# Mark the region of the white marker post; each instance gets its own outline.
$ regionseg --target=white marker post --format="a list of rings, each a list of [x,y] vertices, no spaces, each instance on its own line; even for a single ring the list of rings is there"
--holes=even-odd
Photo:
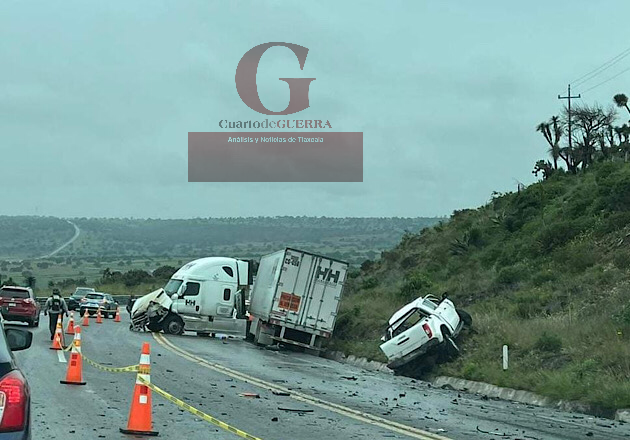
[[[508,347],[507,345],[503,345],[503,369],[504,371],[508,370]]]

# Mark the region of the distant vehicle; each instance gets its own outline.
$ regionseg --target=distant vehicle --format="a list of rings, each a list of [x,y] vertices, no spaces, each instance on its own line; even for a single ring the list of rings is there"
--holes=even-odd
[[[109,318],[113,318],[119,305],[110,294],[95,292],[92,293],[87,293],[84,298],[81,299],[80,304],[80,315],[83,316],[86,310],[90,316],[94,316],[100,308],[102,316]]]
[[[40,306],[35,297],[32,289],[28,287],[10,286],[3,286],[0,290],[0,308],[3,318],[8,321],[15,321],[26,322],[31,327],[38,327],[40,318]]]
[[[331,337],[346,279],[348,263],[303,251],[289,248],[262,257],[251,294],[249,311],[251,318],[250,334],[257,345],[271,345],[279,342],[299,346],[312,351],[320,351],[322,340]]]
[[[77,287],[72,295],[68,298],[66,302],[69,310],[78,310],[80,306],[81,299],[85,297],[89,293],[94,293],[96,289],[87,287]]]
[[[0,315],[0,375],[0,415],[0,440],[31,440],[31,412],[30,389],[29,384],[17,365],[12,352],[29,348],[32,342],[32,333],[26,330],[15,328],[4,328],[4,321]]]
[[[458,353],[459,349],[454,341],[464,327],[472,325],[472,319],[468,313],[462,310],[457,310],[453,303],[445,297],[440,301],[431,294],[417,299],[399,309],[390,319],[380,349],[388,358],[388,367],[397,373],[407,375],[422,372],[424,355],[437,353],[447,358],[454,356]]]
[[[196,332],[200,336],[219,334],[246,337],[247,323],[245,305],[246,296],[252,281],[251,266],[250,262],[226,257],[206,257],[189,262],[180,268],[167,283],[163,289],[159,289],[135,300],[131,310],[132,330],[163,331],[170,334],[182,334],[184,330]]]

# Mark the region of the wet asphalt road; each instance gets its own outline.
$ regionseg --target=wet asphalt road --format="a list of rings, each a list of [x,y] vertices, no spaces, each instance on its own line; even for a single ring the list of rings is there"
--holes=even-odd
[[[138,363],[142,341],[151,342],[151,379],[154,384],[202,411],[264,440],[325,438],[330,439],[396,439],[423,438],[423,434],[405,435],[405,425],[453,439],[629,439],[630,425],[594,417],[490,399],[455,391],[432,388],[426,383],[383,373],[369,372],[329,360],[292,352],[264,350],[244,341],[211,339],[185,335],[177,337],[155,338],[149,333],[135,333],[128,330],[128,315],[123,315],[123,323],[107,319],[99,326],[92,319],[89,327],[83,329],[83,353],[89,358],[108,366],[126,366]],[[115,439],[132,438],[119,433],[119,427],[125,427],[135,380],[135,373],[111,373],[98,370],[85,363],[83,370],[85,386],[61,385],[58,380],[65,378],[67,364],[59,362],[57,351],[49,350],[50,340],[42,318],[42,325],[34,331],[33,347],[15,354],[32,387],[33,439]],[[153,422],[162,439],[238,439],[236,435],[216,427],[182,410],[160,396],[153,394]],[[356,415],[362,412],[404,425],[392,431],[372,417]],[[291,395],[276,395],[271,391],[277,387],[285,388]],[[240,393],[256,393],[260,398],[244,397]],[[185,352],[178,352],[170,347],[169,343]]]

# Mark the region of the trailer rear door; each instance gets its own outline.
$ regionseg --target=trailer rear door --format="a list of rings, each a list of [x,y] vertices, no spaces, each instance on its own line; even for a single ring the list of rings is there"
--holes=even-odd
[[[275,309],[284,316],[283,321],[299,329],[307,330],[309,329],[327,332],[332,332],[347,271],[347,264],[296,250],[287,249],[284,258],[281,276],[277,287]]]

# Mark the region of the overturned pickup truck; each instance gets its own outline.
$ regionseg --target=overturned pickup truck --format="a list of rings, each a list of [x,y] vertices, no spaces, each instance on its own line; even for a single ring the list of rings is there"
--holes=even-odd
[[[459,350],[454,340],[464,328],[472,326],[472,318],[468,313],[462,310],[457,310],[452,302],[444,296],[441,301],[431,295],[419,298],[401,308],[390,318],[385,335],[380,339],[385,342],[379,346],[388,359],[388,367],[398,374],[412,376],[426,372],[439,360],[447,359],[456,355]]]

